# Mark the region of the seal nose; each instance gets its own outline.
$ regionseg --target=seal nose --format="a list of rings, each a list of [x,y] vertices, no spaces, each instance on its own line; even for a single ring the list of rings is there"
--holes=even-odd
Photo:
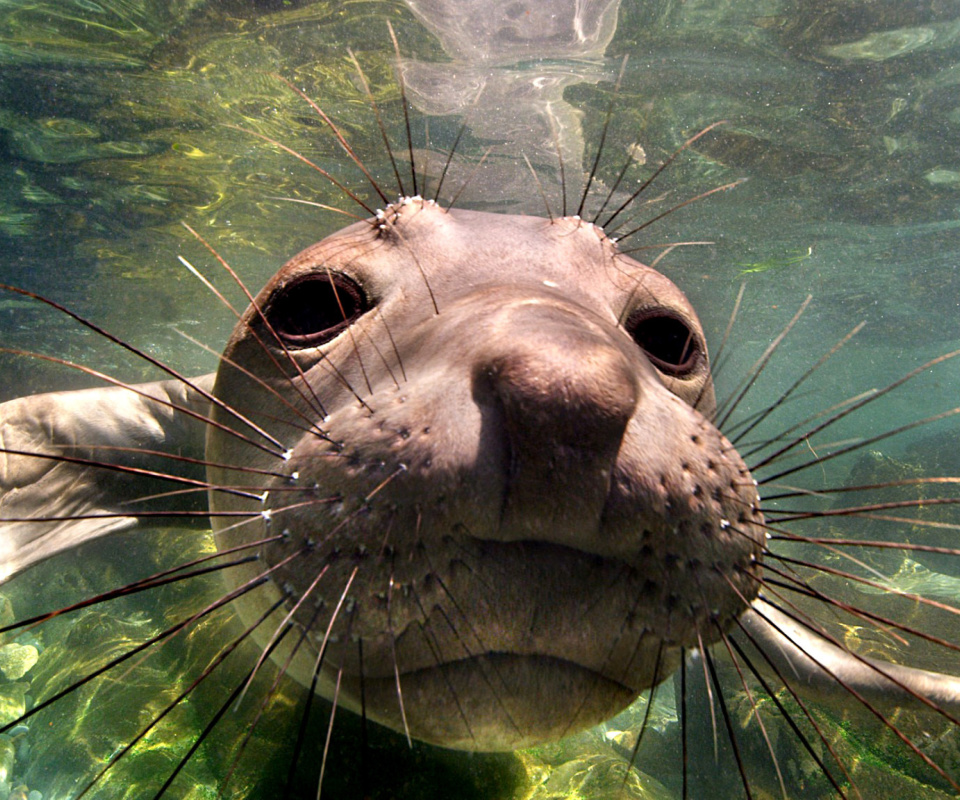
[[[577,547],[598,531],[612,473],[623,436],[640,397],[636,365],[603,327],[567,310],[534,305],[523,307],[508,315],[517,330],[499,329],[495,346],[476,376],[499,408],[500,437],[506,443],[507,475],[499,535],[504,540],[543,540]]]

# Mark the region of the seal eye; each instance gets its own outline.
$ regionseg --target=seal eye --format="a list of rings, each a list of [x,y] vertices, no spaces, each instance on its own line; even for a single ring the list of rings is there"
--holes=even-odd
[[[691,373],[699,362],[702,350],[699,340],[696,335],[682,319],[661,310],[642,309],[634,312],[626,321],[625,328],[637,344],[645,353],[656,368],[670,376],[682,377]]]
[[[268,303],[265,314],[277,335],[285,345],[291,348],[300,349],[319,346],[331,340],[369,309],[369,304],[360,285],[340,272],[325,271],[292,282],[281,289]]]

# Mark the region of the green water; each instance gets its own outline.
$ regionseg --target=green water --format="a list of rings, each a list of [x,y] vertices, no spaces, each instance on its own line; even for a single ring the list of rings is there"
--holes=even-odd
[[[687,150],[650,190],[650,216],[716,186],[747,177],[736,189],[686,207],[646,230],[636,245],[695,240],[713,244],[675,249],[659,266],[693,298],[715,348],[742,283],[747,287],[733,354],[717,382],[723,397],[809,293],[816,298],[743,411],[750,414],[861,320],[866,328],[790,412],[796,419],[862,390],[882,385],[960,343],[960,6],[935,2],[622,1],[608,40],[584,54],[554,50],[502,53],[481,70],[399,2],[164,2],[105,0],[0,0],[0,280],[51,296],[191,375],[212,370],[216,358],[183,339],[182,331],[219,349],[233,319],[176,260],[181,255],[214,279],[237,304],[242,297],[203,245],[180,224],[186,221],[256,290],[291,255],[344,224],[345,217],[290,200],[306,200],[360,212],[316,172],[255,134],[275,139],[329,170],[370,203],[380,203],[309,106],[274,75],[279,73],[321,103],[386,187],[394,182],[348,49],[360,59],[396,143],[401,141],[400,103],[386,23],[392,24],[430,112],[414,114],[415,146],[442,154],[457,132],[467,100],[434,77],[457,73],[465,86],[486,69],[504,115],[475,111],[462,150],[466,159],[493,147],[488,165],[471,178],[460,205],[542,212],[519,152],[527,153],[548,181],[556,146],[537,116],[525,116],[512,82],[544,75],[560,84],[554,110],[575,129],[561,144],[572,185],[589,169],[623,55],[629,55],[598,175],[609,186],[628,153],[644,152],[626,173],[633,187],[686,139],[714,121],[728,121]],[[185,642],[125,694],[108,684],[70,706],[75,721],[52,715],[30,729],[31,750],[18,760],[21,777],[48,800],[72,796],[77,778],[124,740],[139,699],[171,680],[196,643]],[[51,352],[134,381],[157,377],[141,364],[53,311],[14,295],[0,294],[0,342],[5,347]],[[55,683],[90,667],[86,661],[64,666],[57,649],[68,636],[135,644],[164,625],[137,606],[113,611],[110,619],[41,634],[43,650],[34,680]],[[956,406],[960,365],[946,364],[869,415],[867,428],[880,430]],[[955,424],[948,423],[877,447],[902,465],[932,460],[938,474],[958,474]],[[0,353],[0,398],[83,384],[89,379],[59,367]],[[186,750],[177,739],[146,743],[103,797],[138,796]],[[20,614],[93,591],[86,579],[64,578],[57,567],[15,582],[9,591]],[[676,735],[671,697],[664,703],[649,759],[647,797],[675,796]],[[212,797],[230,743],[245,723],[236,718],[169,796]],[[272,719],[242,761],[234,796],[274,796],[255,765],[269,762],[272,744],[292,735]],[[541,769],[592,757],[602,770],[620,723],[586,737],[591,756],[539,752],[530,756]],[[866,773],[896,775],[883,797],[937,797],[898,763],[871,773],[873,753],[858,756]],[[605,796],[575,775],[600,774],[584,768],[559,781],[556,796]],[[954,584],[913,571],[909,578],[948,593]],[[842,728],[837,736],[857,754],[868,751]],[[863,434],[863,416],[832,437]],[[198,600],[164,596],[160,608]],[[189,707],[175,725],[197,726]]]

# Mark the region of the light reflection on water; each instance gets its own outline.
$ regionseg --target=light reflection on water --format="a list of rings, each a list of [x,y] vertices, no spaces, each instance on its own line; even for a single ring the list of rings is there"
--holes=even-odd
[[[748,284],[735,355],[718,381],[728,391],[809,292],[816,299],[748,409],[762,407],[782,384],[862,320],[869,323],[823,391],[835,399],[892,380],[960,341],[960,106],[954,98],[960,78],[960,23],[933,4],[635,2],[624,0],[612,40],[585,64],[560,62],[567,123],[582,124],[582,136],[563,143],[567,161],[581,149],[589,165],[622,55],[629,54],[600,177],[609,184],[626,154],[639,145],[654,165],[709,122],[730,121],[680,159],[652,193],[670,192],[652,213],[719,184],[748,177],[736,190],[684,209],[650,229],[648,242],[710,240],[714,245],[676,250],[661,267],[689,293],[716,342],[741,282]],[[288,3],[255,14],[241,4],[208,5],[195,1],[176,3],[7,3],[0,7],[0,280],[49,294],[189,374],[211,370],[215,359],[179,337],[178,329],[216,347],[227,337],[232,320],[176,261],[178,254],[216,275],[216,263],[179,223],[193,224],[255,289],[293,253],[342,225],[342,218],[282,198],[343,205],[337,191],[303,165],[233,125],[280,140],[332,171],[345,157],[303,101],[271,76],[278,71],[318,99],[388,184],[381,144],[345,48],[358,53],[388,120],[400,119],[386,20],[396,26],[403,50],[434,70],[447,62],[442,47],[405,8],[395,3]],[[139,364],[76,326],[17,297],[1,296],[0,337],[6,347],[46,350],[136,380],[152,378]],[[474,185],[473,203],[511,208],[518,202],[503,175],[525,174],[515,144],[527,133],[526,150],[547,159],[554,149],[532,122],[499,148]],[[916,393],[892,401],[872,424],[878,429],[954,406],[957,368],[948,368]],[[4,398],[81,381],[59,369],[0,355]],[[429,125],[431,145],[441,153],[459,124],[436,111]],[[475,157],[495,132],[477,127],[465,149]],[[820,395],[801,398],[794,413],[805,416],[823,404]],[[527,53],[521,65],[503,65],[520,74],[547,69]],[[908,442],[889,445],[891,455],[908,460],[918,458]],[[634,185],[651,171],[639,163],[627,174]],[[355,171],[348,172],[350,189],[365,190]],[[414,129],[423,147],[426,127],[418,120]],[[669,708],[660,724],[669,739]]]

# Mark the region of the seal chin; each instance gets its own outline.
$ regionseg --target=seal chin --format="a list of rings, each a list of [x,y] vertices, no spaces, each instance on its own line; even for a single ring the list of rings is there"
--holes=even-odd
[[[408,733],[414,738],[447,748],[474,751],[507,751],[544,744],[600,723],[628,707],[637,698],[637,691],[576,663],[550,656],[490,653],[401,674],[398,679],[404,708],[400,711],[396,677],[365,679],[363,686],[367,715],[390,728],[404,732],[404,716]]]

